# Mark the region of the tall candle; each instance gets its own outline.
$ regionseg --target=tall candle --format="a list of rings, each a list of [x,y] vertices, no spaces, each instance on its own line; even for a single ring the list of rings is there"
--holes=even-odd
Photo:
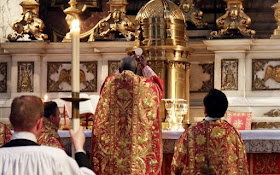
[[[77,132],[80,126],[79,109],[79,102],[80,101],[74,100],[79,98],[80,86],[80,57],[79,59],[80,51],[80,32],[79,21],[78,19],[74,19],[72,23],[70,33],[71,33],[72,43],[72,99],[74,99],[72,102],[72,127],[74,132]],[[72,146],[72,157],[74,158],[75,151],[74,146],[73,144]]]
[[[72,46],[72,98],[79,98],[80,86],[80,57],[79,59],[80,53],[80,32],[79,21],[78,19],[74,19],[72,23],[71,28]],[[73,129],[75,133],[78,129],[80,125],[79,116],[79,110],[75,109],[74,111],[73,108],[72,109],[72,119]],[[74,107],[76,105],[72,103],[72,107]]]
[[[64,126],[66,126],[66,117],[65,110],[65,106],[64,104],[63,110],[64,122]]]

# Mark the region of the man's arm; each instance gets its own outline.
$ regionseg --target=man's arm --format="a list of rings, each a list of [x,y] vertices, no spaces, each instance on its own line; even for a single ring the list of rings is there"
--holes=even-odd
[[[83,147],[85,143],[85,136],[83,132],[83,127],[80,126],[79,130],[75,133],[74,132],[71,128],[70,131],[70,133],[72,142],[74,145],[75,151],[76,151],[75,155],[75,159],[79,166],[80,167],[85,167],[91,169],[91,167],[89,163],[89,161],[83,148]]]
[[[171,171],[171,175],[181,175],[182,172],[185,164],[186,160],[185,161],[187,154],[186,156],[187,152],[187,131],[185,131],[177,141],[175,145],[173,159],[172,158]]]
[[[140,62],[142,66],[142,72],[143,76],[147,78],[152,80],[152,81],[158,85],[160,91],[163,92],[163,82],[156,74],[147,64],[147,60],[142,54],[139,58]]]

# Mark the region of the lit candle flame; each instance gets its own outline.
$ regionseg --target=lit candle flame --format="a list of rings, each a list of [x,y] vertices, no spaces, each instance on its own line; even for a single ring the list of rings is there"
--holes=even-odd
[[[47,102],[48,98],[48,96],[46,94],[44,97],[44,102]]]
[[[71,27],[71,32],[75,32],[80,31],[80,27],[79,24],[80,26],[79,21],[78,19],[74,19],[72,22]]]

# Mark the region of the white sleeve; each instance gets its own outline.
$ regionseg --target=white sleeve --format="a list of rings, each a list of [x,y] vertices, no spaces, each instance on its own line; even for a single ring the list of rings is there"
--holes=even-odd
[[[60,162],[63,164],[57,166],[60,166],[57,168],[62,167],[61,171],[60,173],[64,175],[95,175],[95,173],[91,170],[85,167],[79,167],[76,161],[72,158],[66,155],[65,159],[67,159],[63,162]]]

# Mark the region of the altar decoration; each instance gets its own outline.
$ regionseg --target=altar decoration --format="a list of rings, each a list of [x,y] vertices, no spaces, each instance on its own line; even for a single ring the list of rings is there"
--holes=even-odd
[[[181,0],[180,4],[180,8],[181,8],[185,16],[186,22],[188,21],[192,23],[198,28],[203,28],[207,26],[207,23],[205,23],[202,21],[203,13],[199,8],[197,8],[194,2],[194,0]]]
[[[278,0],[277,4],[276,2],[273,6],[271,6],[274,10],[274,15],[275,19],[277,22],[277,27],[274,31],[272,36],[271,34],[271,39],[279,39],[280,37],[280,0]]]
[[[35,0],[25,0],[19,4],[23,7],[23,13],[21,17],[12,23],[12,29],[16,32],[13,34],[9,34],[6,38],[10,41],[16,41],[20,38],[24,37],[25,34],[29,35],[29,39],[41,41],[49,39],[47,35],[42,33],[43,30],[45,26],[43,22],[39,17],[38,19],[39,14],[38,10],[39,6],[39,2],[38,4]]]
[[[148,64],[163,81],[165,86],[164,98],[169,99],[183,99],[187,100],[187,106],[189,110],[189,70],[190,66],[188,57],[192,51],[190,47],[186,29],[185,18],[183,13],[179,6],[169,0],[151,0],[139,10],[135,20],[135,38],[134,47],[128,49],[129,52],[134,52],[136,48],[141,48],[143,51],[143,55],[148,59]],[[160,114],[163,120],[165,115],[163,104],[160,110]],[[186,114],[184,119],[184,123],[188,122],[189,118],[189,113]]]
[[[99,21],[93,28],[86,32],[82,34],[81,33],[81,38],[89,38],[88,41],[94,41],[97,39],[110,39],[109,35],[120,34],[128,40],[128,41],[133,39],[135,35],[134,30],[135,32],[134,25],[127,16],[126,13],[127,0],[109,0],[108,4],[109,4],[110,8],[109,15]],[[117,39],[117,36],[113,37]]]
[[[165,102],[165,108],[167,112],[165,122],[162,123],[162,129],[165,130],[174,130],[183,131],[186,129],[183,127],[183,123],[184,115],[186,115],[188,111],[186,110],[188,109],[187,107],[186,100],[182,99],[163,99],[161,100]]]
[[[226,13],[220,17],[216,20],[217,27],[221,29],[220,30],[211,32],[211,37],[228,37],[230,38],[239,37],[238,35],[248,36],[252,37],[256,34],[255,30],[249,29],[248,30],[248,26],[252,23],[250,17],[246,15],[244,11],[243,2],[245,0],[224,0],[227,4]]]
[[[66,15],[65,19],[67,23],[70,28],[70,31],[67,33],[62,42],[71,42],[71,36],[72,24],[73,20],[78,19],[79,19],[79,16],[81,12],[76,6],[77,4],[76,0],[70,0],[68,4],[71,6],[69,7],[68,8],[64,10],[64,12]],[[80,38],[80,35],[79,36]]]
[[[237,129],[240,130],[251,130],[252,118],[252,112],[239,112],[227,111],[226,114],[226,120]]]

